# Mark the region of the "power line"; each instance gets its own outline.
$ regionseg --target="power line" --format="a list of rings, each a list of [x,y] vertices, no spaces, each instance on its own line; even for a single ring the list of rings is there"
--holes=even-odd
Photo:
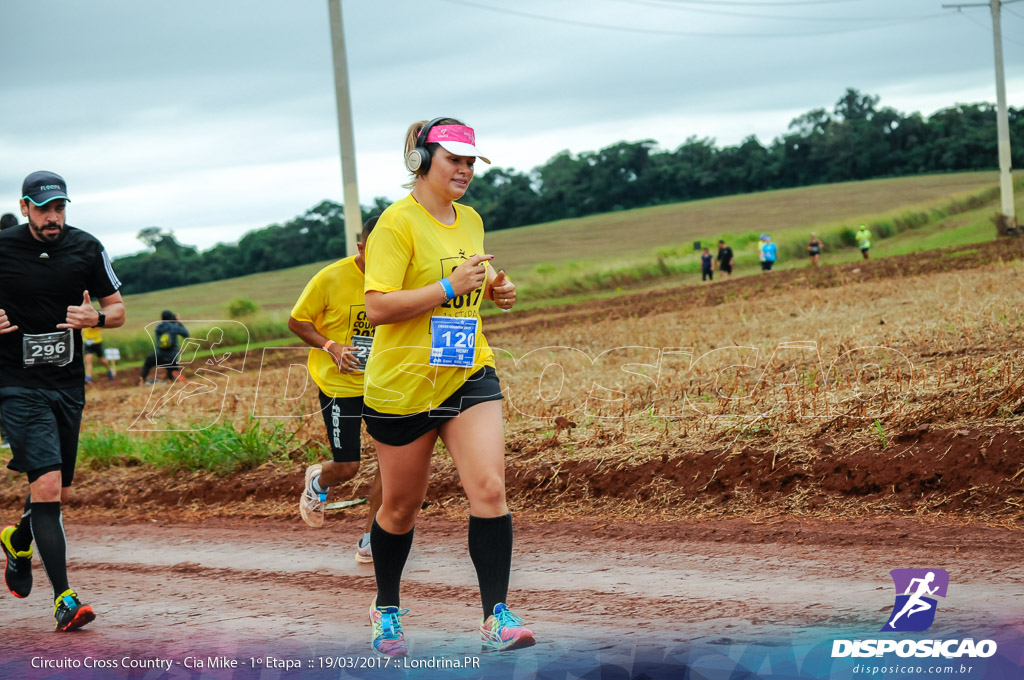
[[[913,20],[933,18],[940,15],[936,14],[896,17],[817,17],[795,16],[783,16],[767,14],[755,14],[744,12],[734,12],[681,6],[677,3],[670,0],[611,0],[617,2],[655,7],[668,10],[714,15],[759,19],[765,19],[789,21],[809,21],[842,22],[857,21],[880,22],[899,20]]]
[[[676,31],[618,26],[542,15],[483,4],[466,0],[442,0],[450,3],[503,14],[580,27],[631,33],[680,37],[743,38],[774,38],[815,37],[851,33],[879,28],[885,28],[920,21],[924,19],[901,19],[869,26],[856,27],[838,30],[795,33],[743,33]],[[926,18],[936,18],[944,15],[938,14]]]
[[[969,14],[961,10],[963,9],[958,9],[958,14],[984,30],[986,34],[991,34],[992,30],[991,25],[987,25],[981,21],[974,18]],[[1020,46],[1024,46],[1024,42],[1020,42],[1007,37],[1003,34],[1002,38],[1004,42],[1008,42]]]
[[[1002,23],[1002,3],[998,0],[991,0],[988,4],[991,14],[991,26],[993,38],[997,103],[996,108],[996,116],[998,144],[998,161],[1000,172],[1001,211],[996,220],[997,235],[1004,236],[1015,233],[1016,225],[1015,205],[1013,195],[1011,144],[1006,96]],[[975,23],[974,19],[962,11],[964,7],[986,6],[979,3],[964,3],[955,5],[944,5],[943,8],[956,8],[959,13]],[[1007,0],[1008,4],[1018,0]]]
[[[783,2],[779,1],[771,2],[756,2],[737,0],[733,1],[727,0],[666,0],[678,4],[689,4],[723,6],[742,6],[769,7],[773,6],[782,7],[804,6],[811,5],[825,5],[864,1],[862,0],[795,0],[791,2]]]

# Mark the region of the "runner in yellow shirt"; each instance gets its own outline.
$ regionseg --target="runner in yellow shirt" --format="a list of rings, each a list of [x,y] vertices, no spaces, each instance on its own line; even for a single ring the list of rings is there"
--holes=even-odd
[[[855,235],[855,237],[858,246],[862,253],[863,259],[868,260],[871,243],[872,233],[863,223]]]
[[[93,359],[93,355],[97,356],[101,364],[107,369],[106,374],[109,380],[113,381],[116,375],[113,368],[105,357],[102,336],[102,330],[98,328],[86,328],[82,329],[83,354],[85,373],[85,383],[92,383]]]
[[[360,467],[361,449],[360,435],[363,407],[363,376],[374,332],[366,319],[364,296],[364,245],[377,220],[376,216],[364,224],[356,256],[344,258],[324,268],[309,281],[292,310],[289,325],[290,330],[312,347],[308,359],[309,372],[319,389],[319,398],[333,460],[309,466],[306,470],[304,488],[299,505],[300,515],[309,526],[319,528],[324,524],[324,507],[330,487],[345,483],[356,475]],[[373,561],[370,540],[370,523],[381,502],[380,472],[379,468],[371,485],[366,531],[358,543],[355,555],[356,562],[368,563]]]
[[[414,526],[427,490],[432,450],[439,436],[450,453],[469,502],[469,552],[477,573],[483,610],[479,633],[485,650],[501,650],[534,645],[534,635],[506,605],[513,544],[512,520],[505,497],[502,395],[491,352],[480,329],[479,308],[485,298],[507,311],[515,304],[515,285],[487,264],[493,258],[484,251],[482,220],[472,208],[457,203],[469,186],[478,156],[474,131],[453,118],[441,118],[412,124],[405,139],[406,167],[412,173],[411,194],[385,210],[368,245],[365,286],[367,317],[377,329],[366,376],[365,422],[376,444],[383,485],[383,500],[371,529],[377,592],[369,613],[375,652],[392,657],[408,653],[399,617],[409,611],[400,607],[401,576],[412,544]]]

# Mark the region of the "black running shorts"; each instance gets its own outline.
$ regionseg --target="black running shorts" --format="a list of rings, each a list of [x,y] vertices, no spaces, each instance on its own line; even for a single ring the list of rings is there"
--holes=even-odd
[[[412,442],[428,432],[437,429],[448,420],[457,416],[468,408],[483,402],[503,399],[500,382],[493,367],[484,367],[472,375],[459,389],[436,408],[429,411],[406,415],[387,414],[378,412],[368,406],[364,406],[364,417],[368,431],[375,440],[391,446],[403,446]]]
[[[0,387],[0,411],[12,453],[12,459],[8,466],[11,470],[27,473],[30,484],[49,471],[61,470],[62,475],[62,487],[71,487],[75,471],[80,425],[85,402],[84,387],[56,389],[15,387]]]
[[[359,462],[361,457],[361,444],[360,435],[363,412],[363,397],[329,397],[321,389],[319,396],[322,413],[334,462]]]

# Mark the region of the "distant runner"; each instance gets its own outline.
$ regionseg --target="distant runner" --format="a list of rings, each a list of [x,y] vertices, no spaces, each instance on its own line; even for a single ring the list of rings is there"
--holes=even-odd
[[[732,248],[726,245],[723,240],[719,240],[717,258],[719,270],[724,272],[730,276],[733,270],[733,259],[734,257]]]
[[[98,328],[87,328],[82,330],[83,347],[85,370],[85,382],[90,384],[93,380],[92,376],[93,370],[93,356],[97,357],[102,365],[107,369],[106,374],[108,379],[113,381],[115,377],[115,372],[104,355],[104,351],[102,334],[102,330]]]
[[[125,309],[111,262],[101,243],[86,232],[66,224],[66,182],[57,174],[43,171],[30,174],[22,184],[21,212],[29,222],[0,232],[0,407],[13,453],[8,468],[26,474],[30,490],[20,522],[0,530],[0,544],[6,557],[5,582],[14,597],[27,598],[33,586],[32,563],[33,541],[53,590],[56,631],[70,631],[95,619],[94,609],[81,601],[68,582],[62,504],[67,502],[75,473],[79,432],[85,399],[81,329],[123,326]],[[101,310],[93,308],[92,297],[98,299]]]
[[[713,280],[713,268],[714,260],[708,248],[704,247],[702,252],[701,259],[702,281],[709,280]]]
[[[823,248],[823,242],[817,237],[816,233],[812,232],[810,240],[807,247],[808,253],[811,258],[812,266],[819,266],[819,258]]]
[[[771,271],[774,264],[777,258],[777,247],[775,243],[771,242],[771,237],[767,234],[761,234],[760,238],[761,242],[759,249],[760,255],[759,257],[761,264],[762,271]]]
[[[292,310],[288,324],[290,330],[314,349],[309,352],[308,369],[319,390],[319,400],[333,460],[308,466],[306,470],[304,488],[299,504],[300,516],[310,527],[319,528],[324,524],[324,506],[331,487],[346,483],[359,471],[362,446],[360,437],[363,409],[364,371],[375,331],[366,320],[364,290],[365,244],[377,221],[374,216],[364,224],[356,255],[342,259],[321,270],[309,281]],[[369,529],[381,502],[380,472],[379,467],[371,484],[366,531],[356,546],[355,561],[363,563],[373,562]]]
[[[869,252],[871,244],[872,233],[863,223],[855,236],[858,245],[865,260],[869,260]]]
[[[140,386],[154,384],[147,379],[151,370],[163,368],[166,372],[169,382],[181,379],[181,367],[178,362],[181,340],[190,337],[187,329],[180,321],[180,316],[169,310],[164,310],[161,315],[162,320],[156,327],[154,331],[156,342],[155,351],[144,360],[139,382]]]

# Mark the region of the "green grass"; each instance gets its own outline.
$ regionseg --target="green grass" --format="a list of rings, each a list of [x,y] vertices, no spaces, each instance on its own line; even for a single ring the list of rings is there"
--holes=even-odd
[[[994,237],[994,228],[988,220],[996,205],[942,218],[935,215],[951,203],[992,190],[999,180],[995,171],[931,175],[814,186],[688,202],[611,213],[493,232],[487,234],[487,248],[520,287],[520,308],[614,295],[623,289],[677,282],[680,276],[699,275],[699,255],[692,250],[693,240],[712,245],[722,237],[734,248],[739,275],[757,272],[756,239],[763,230],[771,233],[780,250],[779,269],[807,265],[804,247],[811,231],[816,231],[826,243],[823,263],[851,261],[861,257],[856,249],[842,246],[843,232],[861,223],[890,223],[904,215],[918,213],[929,215],[927,224],[882,239],[876,229],[872,257],[987,241]],[[291,337],[286,324],[291,307],[308,280],[329,261],[299,267],[126,297],[128,320],[125,328],[106,332],[106,343],[120,348],[128,366],[141,360],[153,347],[143,327],[159,319],[162,309],[171,309],[186,319],[229,320],[228,303],[241,295],[260,305],[260,313],[246,321],[250,344]],[[243,333],[232,333],[225,343],[239,346],[247,342]],[[192,323],[189,329],[202,336],[211,325]]]
[[[861,223],[869,224],[874,235],[871,254],[877,257],[990,241],[995,238],[995,229],[991,220],[998,204],[998,189],[992,185],[978,190],[956,194],[926,203],[904,205],[888,212],[848,219],[769,230],[779,249],[778,269],[809,266],[805,248],[811,232],[816,232],[825,245],[822,263],[842,263],[861,259],[861,253],[853,244],[853,234]],[[556,268],[543,263],[525,276],[516,280],[524,289],[524,300],[558,298],[560,303],[566,295],[587,297],[590,291],[653,285],[659,280],[677,282],[679,277],[692,275],[699,283],[699,253],[693,250],[691,241],[675,245],[665,245],[640,255],[590,261],[569,260]],[[737,276],[759,273],[758,253],[759,230],[738,233],[721,233],[703,241],[710,244],[722,238],[734,249]],[[1024,175],[1018,175],[1017,194],[1018,213],[1024,206]]]
[[[239,430],[229,423],[218,423],[206,428],[185,432],[162,432],[147,436],[126,433],[107,428],[83,431],[79,443],[79,457],[84,464],[95,469],[117,466],[143,465],[170,472],[187,471],[207,471],[222,476],[254,468],[269,462],[287,462],[292,452],[294,434],[280,424],[258,423],[251,419]],[[312,461],[324,454],[322,445],[319,450],[314,446],[301,454],[305,460]]]

